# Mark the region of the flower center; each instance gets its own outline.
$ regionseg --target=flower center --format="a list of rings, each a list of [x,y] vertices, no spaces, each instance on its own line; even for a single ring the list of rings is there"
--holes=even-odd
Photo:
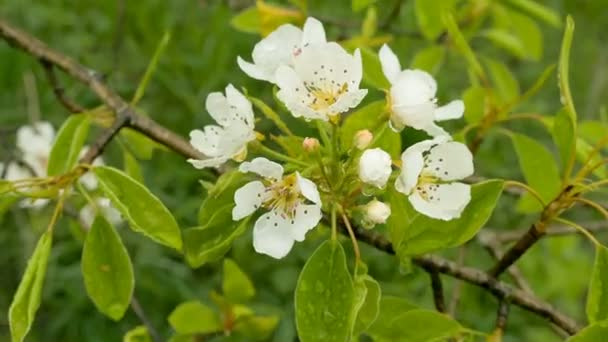
[[[286,217],[293,218],[295,215],[295,210],[300,201],[300,190],[297,181],[296,174],[292,174],[285,177],[281,180],[273,183],[267,188],[266,199],[263,204],[267,209],[283,213]]]
[[[314,110],[319,110],[326,109],[335,103],[340,96],[348,91],[348,86],[346,82],[342,86],[327,84],[320,85],[314,84],[305,84],[309,93],[312,97],[312,101],[309,105],[310,108]]]
[[[422,197],[426,202],[430,201],[438,199],[435,193],[438,188],[438,184],[437,184],[440,180],[436,177],[428,173],[423,172],[419,177],[418,182],[416,186],[416,190],[421,198]]]

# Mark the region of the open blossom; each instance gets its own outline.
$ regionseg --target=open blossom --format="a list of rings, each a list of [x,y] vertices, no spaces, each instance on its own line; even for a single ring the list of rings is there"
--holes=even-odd
[[[449,220],[460,217],[461,213],[470,201],[470,185],[455,181],[472,175],[474,170],[472,154],[464,144],[452,141],[448,141],[448,137],[442,136],[431,140],[426,140],[410,146],[402,155],[402,171],[395,184],[396,190],[407,195],[410,202],[415,210],[427,216],[438,219]]]
[[[279,66],[284,65],[292,66],[295,58],[299,56],[304,48],[311,44],[318,44],[327,42],[324,29],[321,23],[317,20],[309,17],[306,21],[302,30],[290,24],[283,24],[265,38],[255,45],[252,54],[253,63],[247,62],[240,57],[237,60],[239,67],[250,77],[275,83],[275,73]]]
[[[210,93],[206,100],[206,109],[218,125],[209,125],[200,130],[194,130],[190,132],[190,142],[192,146],[207,156],[209,158],[201,160],[193,159],[187,159],[195,168],[218,167],[230,159],[243,159],[246,154],[247,143],[255,139],[254,126],[254,115],[251,102],[230,84],[226,87],[225,96],[219,92]]]
[[[391,127],[398,132],[407,126],[426,131],[430,136],[449,135],[446,131],[434,122],[460,118],[464,112],[464,103],[460,100],[455,100],[439,108],[436,97],[437,84],[433,77],[425,71],[408,69],[402,70],[397,57],[388,46],[384,45],[381,49],[379,55],[383,72],[391,85],[390,93]]]
[[[331,117],[347,111],[357,106],[367,93],[367,89],[358,89],[362,78],[362,65],[360,53],[357,49],[353,55],[347,53],[339,44],[330,43],[311,45],[302,51],[300,55],[294,62],[293,66],[280,66],[276,72],[276,83],[279,88],[277,96],[286,106],[295,117],[302,117],[308,120],[317,119],[326,121]]]
[[[392,170],[391,168],[392,160],[389,154],[380,148],[375,148],[373,149],[369,149],[364,151],[360,158],[359,165],[359,178],[365,183],[370,184],[378,188],[384,188],[384,187],[390,176]]]
[[[232,213],[233,220],[237,221],[252,214],[258,209],[263,208],[269,211],[259,217],[255,223],[253,233],[253,241],[254,249],[259,253],[266,254],[277,259],[283,258],[291,249],[295,241],[303,241],[307,232],[316,226],[322,217],[320,196],[316,186],[313,182],[301,176],[298,172],[284,176],[282,166],[265,158],[258,157],[249,162],[243,162],[238,169],[242,172],[253,172],[264,178],[260,181],[258,180],[247,183],[236,191],[234,196],[235,204]]]

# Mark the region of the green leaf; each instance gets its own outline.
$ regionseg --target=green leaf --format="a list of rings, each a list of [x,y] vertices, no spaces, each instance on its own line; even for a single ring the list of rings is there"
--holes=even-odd
[[[414,57],[411,66],[412,69],[421,69],[426,71],[432,74],[436,74],[439,70],[444,61],[446,53],[445,47],[441,45],[432,45],[430,46],[418,51]]]
[[[146,327],[144,326],[137,326],[126,333],[123,338],[123,342],[152,342],[152,340],[150,336]]]
[[[393,296],[382,296],[379,303],[379,312],[377,318],[367,331],[375,340],[382,340],[383,336],[395,334],[399,333],[392,330],[404,328],[393,324],[393,321],[401,315],[409,311],[418,309],[418,307],[402,298]]]
[[[582,121],[578,127],[578,131],[579,135],[587,141],[594,145],[598,143],[601,139],[605,137],[608,131],[608,124],[599,121],[591,120],[586,121]]]
[[[116,321],[122,318],[129,306],[134,288],[134,281],[133,268],[127,251],[115,229],[106,220],[102,215],[97,215],[86,237],[84,245],[81,264],[84,281],[87,292],[99,311]]]
[[[572,121],[572,117],[566,109],[562,109],[557,113],[553,122],[552,132],[554,141],[558,148],[562,165],[564,172],[570,171],[568,168],[568,164],[573,162],[576,156],[576,146],[577,142],[575,128],[576,123]],[[569,174],[564,176],[564,178],[569,177]]]
[[[353,283],[346,264],[346,258],[343,248],[337,241],[330,240],[323,243],[313,254],[306,263],[298,279],[295,295],[296,324],[299,338],[302,342],[315,341],[347,341],[351,336],[354,299],[354,292]]]
[[[489,71],[491,79],[496,91],[498,98],[502,104],[507,104],[516,101],[520,94],[520,89],[518,81],[505,64],[499,61],[491,59],[486,59],[485,61]]]
[[[122,128],[119,134],[125,140],[125,144],[129,150],[131,152],[139,159],[145,160],[149,160],[153,156],[154,148],[160,148],[160,145],[146,136],[136,131],[126,128]]]
[[[222,288],[223,294],[231,301],[235,303],[242,303],[251,299],[255,294],[255,288],[248,276],[243,272],[233,260],[229,259],[224,259]]]
[[[230,22],[233,27],[239,31],[247,33],[259,33],[261,29],[261,23],[260,19],[259,12],[256,6],[252,6],[244,10],[232,18],[231,22]]]
[[[153,195],[147,188],[119,170],[111,167],[103,166],[92,168],[95,174],[103,191],[112,202],[115,208],[119,210],[129,223],[131,228],[135,231],[141,233],[159,243],[177,250],[181,252],[182,246],[182,241],[178,225],[171,213],[158,198]]]
[[[378,0],[352,0],[351,3],[352,10],[355,12],[358,12],[368,7],[372,4],[376,2]]]
[[[605,337],[608,336],[608,320],[598,322],[590,325],[586,327],[580,331],[575,335],[566,340],[568,342],[597,342],[605,340]]]
[[[485,109],[487,104],[486,95],[486,91],[483,87],[479,86],[472,86],[466,90],[463,95],[463,99],[466,109],[464,115],[466,121],[472,124],[480,122],[483,117],[485,113]]]
[[[594,323],[605,320],[608,320],[608,248],[600,245],[596,247],[596,251],[594,264],[590,282],[586,305],[586,310],[587,318],[590,323]]]
[[[451,10],[456,2],[453,0],[431,1],[425,0],[415,0],[415,13],[419,28],[425,38],[430,41],[436,40],[445,29],[445,25],[441,17],[441,13]]]
[[[482,79],[487,79],[485,72],[475,54],[460,30],[452,14],[448,12],[444,12],[442,16],[445,26],[450,36],[453,41],[456,48],[462,53],[468,64],[470,69],[475,73],[475,75]],[[434,1],[424,1],[427,2],[436,2]]]
[[[489,40],[498,46],[514,56],[521,59],[525,57],[527,54],[522,42],[519,38],[511,32],[501,29],[488,29],[481,32],[480,33],[481,36]]]
[[[560,191],[561,183],[557,166],[553,156],[544,146],[533,139],[521,134],[514,133],[511,137],[519,160],[520,168],[528,185],[537,191],[545,203],[547,203],[554,199]]]
[[[445,315],[435,311],[419,309],[410,310],[396,317],[392,322],[390,326],[377,341],[398,341],[417,342],[440,341],[457,336],[463,329],[458,322]]]
[[[584,140],[578,137],[576,145],[576,154],[577,158],[581,163],[588,162],[594,165],[600,165],[602,162],[602,154],[596,153],[589,160],[589,156],[595,148],[589,144]],[[593,172],[593,174],[600,178],[607,178],[608,176],[606,165],[605,164],[596,168]]]
[[[138,161],[127,149],[123,149],[123,166],[126,173],[128,175],[132,178],[138,182],[143,183],[144,180],[142,171]]]
[[[574,22],[571,16],[567,16],[566,25],[562,42],[558,66],[558,83],[560,90],[560,99],[562,103],[566,108],[568,112],[572,117],[572,121],[576,123],[577,121],[577,116],[576,111],[572,97],[569,82],[569,60],[574,28]]]
[[[390,88],[390,85],[383,73],[380,61],[377,53],[366,47],[361,47],[360,50],[362,59],[363,69],[363,82],[368,85],[375,88],[380,89],[386,89]]]
[[[161,56],[164,51],[170,40],[171,36],[170,32],[166,31],[158,44],[151,60],[148,65],[144,74],[138,86],[131,102],[131,106],[135,106],[143,96],[150,80],[156,69]]]
[[[235,239],[244,233],[247,228],[249,223],[249,218],[242,221],[233,223],[228,225],[216,224],[212,224],[201,227],[190,228],[184,231],[185,251],[186,260],[191,267],[197,268],[209,262],[212,262],[220,259],[229,251],[232,243]]]
[[[506,2],[510,5],[543,21],[557,28],[561,27],[561,20],[559,14],[547,7],[542,5],[535,1],[531,0],[507,0]]]
[[[235,326],[234,330],[248,338],[259,341],[267,341],[271,336],[279,322],[279,318],[276,316],[265,316],[250,315],[243,317],[239,317]]]
[[[41,300],[41,294],[52,244],[52,230],[47,230],[40,238],[31,257],[28,261],[27,266],[9,309],[9,321],[11,336],[13,342],[21,342],[29,331],[33,322]]]
[[[539,61],[543,53],[543,38],[542,33],[537,23],[532,19],[526,15],[518,13],[514,11],[508,11],[510,22],[509,29],[513,31],[516,34],[520,41],[524,51],[524,56],[529,59],[535,61]]]
[[[431,251],[458,246],[470,240],[483,227],[490,217],[495,207],[503,188],[503,182],[499,180],[491,180],[473,185],[471,189],[471,200],[459,218],[449,221],[434,219],[418,213],[411,206],[406,196],[402,195],[400,201],[407,202],[405,206],[407,214],[410,218],[409,224],[405,222],[393,222],[389,221],[389,225],[393,224],[397,227],[388,227],[392,231],[401,231],[397,236],[398,240],[392,241],[399,256],[403,257],[423,254]]]
[[[47,170],[48,175],[59,175],[69,172],[76,164],[85,142],[89,130],[90,122],[88,116],[80,114],[75,115],[71,115],[63,124],[58,133],[50,153]]]
[[[174,309],[172,313],[169,315],[168,320],[172,328],[179,334],[203,334],[217,332],[223,330],[219,315],[211,308],[197,301],[190,301],[182,303]]]
[[[345,150],[349,149],[352,145],[354,137],[357,131],[364,129],[375,129],[372,133],[376,134],[382,129],[382,136],[378,138],[372,147],[380,147],[392,156],[396,158],[401,154],[401,140],[399,134],[383,126],[387,125],[386,106],[386,101],[381,100],[371,103],[357,110],[349,115],[344,121],[340,131],[341,143]]]
[[[364,295],[360,303],[356,308],[357,314],[353,331],[353,336],[356,336],[368,329],[379,315],[381,292],[380,284],[377,281],[367,274],[366,269],[362,272],[360,271],[362,267],[357,267],[355,273],[354,285],[355,293],[360,292]]]

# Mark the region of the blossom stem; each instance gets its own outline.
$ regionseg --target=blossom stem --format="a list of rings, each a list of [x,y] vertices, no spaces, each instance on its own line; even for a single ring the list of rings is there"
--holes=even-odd
[[[348,232],[352,242],[355,256],[355,264],[357,264],[361,259],[360,252],[357,239],[350,223],[350,222],[343,209],[340,209],[342,219]]]
[[[601,214],[608,220],[608,210],[603,207],[599,204],[593,201],[586,198],[580,197],[576,197],[575,200],[576,201],[588,206],[596,210]]]
[[[316,120],[315,123],[321,139],[325,147],[329,147],[331,145],[331,141],[326,131],[323,126],[323,122],[320,120]]]
[[[589,239],[596,246],[602,246],[601,244],[588,230],[581,226],[571,221],[558,217],[553,219],[556,221],[572,227],[579,231]]]
[[[54,210],[48,226],[46,231],[53,231],[56,223],[58,219],[61,212],[63,212],[63,205],[69,191],[65,190],[64,190],[62,194],[60,195],[56,206]]]
[[[529,186],[523,183],[517,181],[511,180],[509,180],[504,182],[505,187],[510,186],[514,186],[519,187],[525,190],[538,200],[539,203],[544,206],[546,204],[538,192]]]
[[[337,223],[336,210],[336,206],[334,205],[332,205],[331,216],[331,237],[333,241],[337,240]]]
[[[261,144],[257,144],[253,145],[256,146],[259,152],[273,158],[298,165],[301,166],[309,166],[308,164],[304,162],[281,153],[273,150],[265,146],[260,143]]]
[[[75,186],[76,188],[87,201],[94,209],[97,213],[99,210],[97,204],[79,182],[76,182]]]

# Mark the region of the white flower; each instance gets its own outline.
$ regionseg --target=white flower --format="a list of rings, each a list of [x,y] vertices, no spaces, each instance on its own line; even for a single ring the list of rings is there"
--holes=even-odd
[[[90,172],[87,172],[79,178],[79,182],[88,190],[95,190],[98,186],[98,182],[96,177]],[[93,161],[92,166],[101,166],[105,165],[104,159],[100,156]],[[83,157],[89,151],[89,146],[84,146],[79,155],[79,159]]]
[[[91,226],[98,211],[99,211],[99,214],[103,215],[106,219],[111,225],[116,226],[122,222],[122,218],[120,212],[112,206],[110,200],[104,197],[100,197],[95,200],[95,206],[89,203],[81,209],[79,214],[79,218],[85,229],[89,229]]]
[[[415,210],[427,216],[438,219],[449,220],[460,217],[461,213],[470,201],[470,185],[455,181],[472,175],[474,170],[472,154],[464,144],[452,141],[448,141],[448,137],[441,136],[434,139],[420,142],[409,147],[402,155],[402,172],[394,185],[396,190],[407,195],[410,202]]]
[[[302,50],[310,44],[326,43],[325,31],[321,23],[317,20],[309,17],[306,21],[302,30],[290,24],[283,24],[265,38],[255,45],[252,54],[253,63],[246,62],[239,56],[237,60],[239,67],[250,77],[275,83],[275,73],[279,66],[284,65],[292,66],[295,58],[301,54]]]
[[[382,202],[375,199],[365,205],[365,221],[372,226],[378,224],[384,224],[390,215],[391,214],[391,210],[390,206],[383,202]]]
[[[279,164],[264,158],[256,158],[249,162],[243,162],[238,169],[242,172],[253,172],[263,177],[263,181],[253,181],[246,184],[235,192],[234,199],[236,204],[232,212],[233,220],[237,221],[252,214],[260,208],[270,210],[258,218],[254,225],[253,236],[254,249],[259,253],[265,254],[277,259],[283,258],[291,249],[295,241],[303,241],[307,232],[316,226],[322,217],[320,196],[316,186],[313,182],[303,177],[297,172],[283,177],[283,167]]]
[[[357,49],[353,55],[349,55],[339,44],[330,43],[311,45],[306,48],[294,62],[293,67],[281,66],[276,71],[276,82],[279,89],[277,96],[287,107],[295,117],[303,117],[308,120],[319,119],[327,121],[329,117],[345,112],[358,105],[367,93],[367,89],[358,89],[362,78],[362,65],[360,53]]]
[[[433,77],[425,71],[408,69],[402,70],[397,57],[388,46],[384,45],[380,50],[379,55],[383,72],[391,84],[390,95],[391,127],[398,132],[407,126],[426,131],[430,136],[449,135],[446,131],[434,122],[460,118],[464,112],[464,103],[460,100],[456,100],[438,108],[436,96],[437,84]]]
[[[254,114],[250,101],[230,84],[225,89],[226,96],[219,92],[210,93],[206,100],[206,108],[210,115],[219,125],[206,125],[203,130],[194,130],[190,132],[190,141],[191,145],[210,158],[201,160],[187,159],[195,168],[218,167],[230,159],[242,159],[246,152],[247,143],[255,139],[254,128]]]
[[[383,188],[390,177],[392,160],[389,154],[380,148],[371,149],[365,150],[361,156],[359,162],[359,178],[365,183],[370,184],[378,188]]]

